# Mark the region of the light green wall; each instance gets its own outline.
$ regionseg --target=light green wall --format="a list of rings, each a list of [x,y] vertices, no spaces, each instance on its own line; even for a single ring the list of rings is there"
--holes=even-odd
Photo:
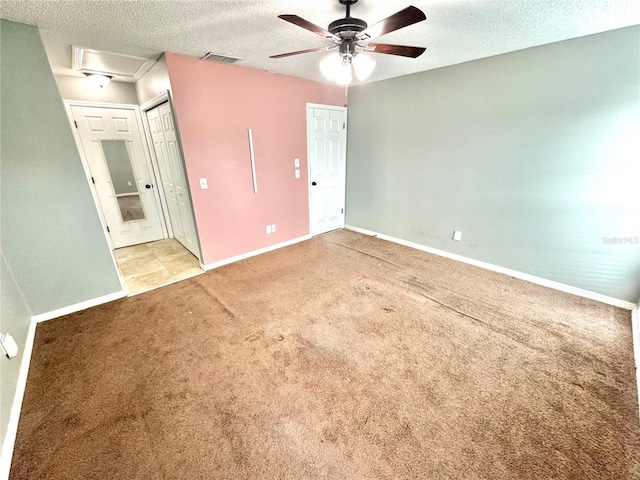
[[[156,64],[140,79],[135,84],[138,103],[141,105],[163,93],[171,90],[169,75],[164,53],[158,60]]]
[[[121,291],[119,280],[82,167],[61,100],[36,27],[2,20],[1,27],[1,171],[1,230],[2,252],[32,313],[36,315]]]
[[[70,100],[109,103],[134,104],[138,104],[135,87],[134,83],[116,81],[112,81],[106,86],[101,88],[84,77],[76,77],[60,75],[55,75],[54,77],[61,96],[64,100]]]
[[[0,447],[4,441],[18,378],[30,322],[31,314],[10,272],[2,255],[0,262],[0,332],[5,333],[9,332],[20,347],[18,356],[10,359],[2,354],[0,361]]]
[[[640,27],[636,26],[366,85],[350,88],[347,175],[347,224],[356,226],[632,302],[640,298],[640,244],[606,244],[604,238],[640,237],[640,197],[636,188],[640,172]],[[451,241],[454,229],[463,231],[462,242]]]

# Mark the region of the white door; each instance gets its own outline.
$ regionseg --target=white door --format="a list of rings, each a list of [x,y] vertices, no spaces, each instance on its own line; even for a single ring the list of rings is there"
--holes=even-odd
[[[134,110],[110,108],[72,106],[71,109],[81,143],[111,240],[113,249],[163,239],[164,235],[156,190],[153,186],[151,165],[145,151]]]
[[[346,172],[346,109],[341,107],[307,105],[308,152],[310,192],[309,200],[310,204],[310,235],[318,235],[333,230],[344,227],[345,180]]]
[[[174,237],[197,257],[199,257],[195,225],[183,162],[180,152],[173,120],[170,104],[167,102],[147,112],[148,121],[166,201]]]

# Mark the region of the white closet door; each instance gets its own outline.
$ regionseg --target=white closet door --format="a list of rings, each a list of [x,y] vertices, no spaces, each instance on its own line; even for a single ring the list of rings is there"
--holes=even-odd
[[[172,113],[168,102],[146,112],[149,122],[150,130],[158,164],[160,176],[163,185],[171,223],[175,238],[197,257],[199,258],[198,246],[192,208],[189,195],[183,161],[179,148]]]

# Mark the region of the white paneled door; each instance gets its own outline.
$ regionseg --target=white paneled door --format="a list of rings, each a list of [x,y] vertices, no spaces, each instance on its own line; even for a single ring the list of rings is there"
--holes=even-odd
[[[344,227],[345,180],[346,174],[346,109],[341,107],[307,105],[308,152],[309,172],[310,231],[311,235],[318,235],[333,230]]]
[[[137,244],[150,242],[164,238],[164,232],[160,217],[159,200],[153,180],[152,170],[139,129],[135,111],[127,109],[75,106],[70,106],[97,196],[112,244],[113,249]]]
[[[197,241],[195,225],[184,166],[178,143],[170,103],[166,102],[146,112],[147,117],[166,201],[171,225],[174,237],[198,258],[200,257]]]

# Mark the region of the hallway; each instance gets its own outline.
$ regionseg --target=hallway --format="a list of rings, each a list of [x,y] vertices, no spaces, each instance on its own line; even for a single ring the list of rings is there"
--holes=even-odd
[[[130,296],[203,273],[197,258],[174,239],[166,239],[155,242],[116,249],[114,253],[120,274],[125,283],[126,292]]]

